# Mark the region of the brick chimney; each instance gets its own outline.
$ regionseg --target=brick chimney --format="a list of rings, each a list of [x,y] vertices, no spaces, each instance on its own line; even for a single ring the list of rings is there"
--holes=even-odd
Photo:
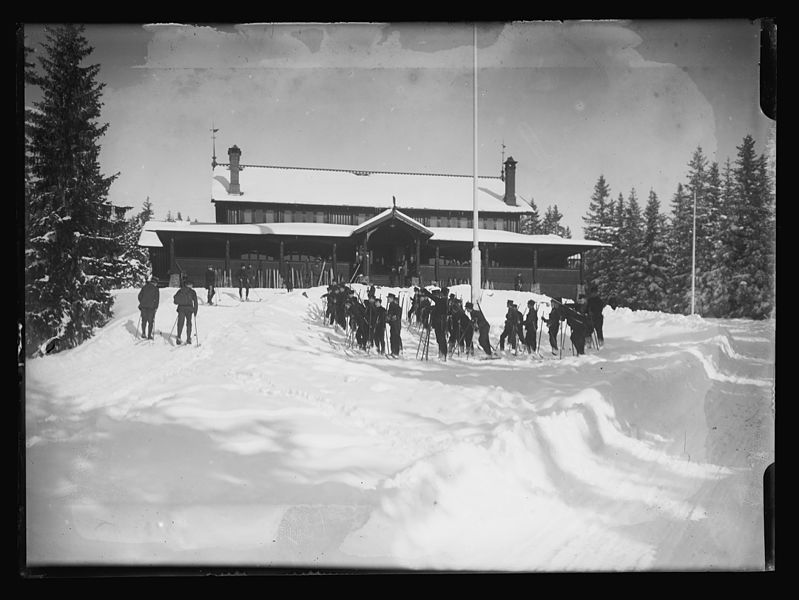
[[[240,195],[241,193],[239,181],[240,162],[241,150],[235,145],[228,149],[230,178],[229,194],[236,194]]]
[[[510,155],[505,162],[504,176],[505,184],[505,189],[504,202],[510,206],[516,206],[515,183],[515,171],[517,162]]]

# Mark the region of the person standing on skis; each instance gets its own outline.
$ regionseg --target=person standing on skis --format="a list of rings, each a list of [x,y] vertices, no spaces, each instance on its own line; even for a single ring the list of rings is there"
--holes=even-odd
[[[142,338],[153,339],[152,331],[153,327],[155,314],[159,305],[160,295],[157,285],[157,278],[153,276],[142,288],[138,295],[139,307],[141,316]]]
[[[192,321],[192,316],[196,317],[198,310],[198,304],[197,295],[192,286],[191,280],[186,279],[181,287],[174,295],[173,300],[177,307],[178,316],[177,329],[177,337],[176,342],[179,346],[185,321],[187,336],[186,343],[191,345]]]

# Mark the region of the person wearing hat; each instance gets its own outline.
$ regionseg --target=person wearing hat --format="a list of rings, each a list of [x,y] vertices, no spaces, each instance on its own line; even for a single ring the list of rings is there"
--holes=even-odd
[[[252,271],[249,265],[245,266],[242,262],[238,274],[238,288],[240,299],[244,301],[248,300]],[[245,288],[245,296],[242,296],[242,289]]]
[[[157,284],[157,279],[154,275],[144,285],[138,294],[139,308],[141,316],[142,338],[153,339],[152,331],[153,327],[155,314],[159,305],[160,296]]]
[[[374,317],[374,322],[372,342],[380,354],[385,354],[385,332],[387,312],[385,307],[383,307],[381,298],[375,298],[373,311]]]
[[[177,336],[176,343],[180,346],[183,327],[185,321],[187,334],[187,344],[191,344],[192,322],[192,316],[196,317],[198,309],[198,302],[196,293],[192,286],[191,280],[187,278],[181,287],[174,295],[173,300],[177,307],[178,316],[177,329]]]
[[[387,294],[388,304],[386,316],[389,327],[389,334],[390,354],[394,357],[398,357],[401,349],[401,332],[402,310],[394,293]]]
[[[488,356],[492,356],[491,344],[490,346],[489,335],[490,325],[481,310],[474,307],[472,302],[466,302],[465,309],[469,312],[474,329],[477,329],[478,333],[478,343]]]
[[[205,286],[207,290],[207,304],[211,306],[215,292],[215,288],[216,274],[211,265],[209,265],[205,273]]]
[[[538,324],[537,312],[534,300],[530,299],[527,303],[528,310],[524,320],[525,334],[524,341],[527,352],[533,354],[536,350],[536,336]]]
[[[565,319],[565,318],[560,309],[560,303],[553,299],[551,299],[551,306],[552,306],[547,319],[549,338],[552,354],[555,355],[558,353],[558,347],[557,338],[560,327],[560,321]]]
[[[433,305],[430,312],[431,318],[431,323],[436,335],[436,339],[439,349],[438,359],[446,361],[448,349],[447,334],[448,291],[447,287],[431,292],[425,288],[420,288],[420,292],[431,301]]]
[[[512,300],[508,300],[504,328],[499,341],[499,346],[500,350],[504,350],[505,344],[505,340],[507,339],[510,347],[515,351],[517,348],[516,338],[517,339],[518,312]]]

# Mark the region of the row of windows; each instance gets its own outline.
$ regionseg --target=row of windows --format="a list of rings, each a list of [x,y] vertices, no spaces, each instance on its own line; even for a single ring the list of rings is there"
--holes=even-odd
[[[327,223],[349,225],[359,225],[373,217],[374,213],[349,213],[330,211],[255,209],[226,209],[227,223],[231,224],[296,222],[301,223]],[[472,228],[472,217],[425,215],[413,218],[427,227]],[[478,218],[479,229],[498,230],[518,232],[518,220],[502,218]]]

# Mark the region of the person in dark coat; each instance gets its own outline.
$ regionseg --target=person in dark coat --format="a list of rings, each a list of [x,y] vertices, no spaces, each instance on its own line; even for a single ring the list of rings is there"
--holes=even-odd
[[[466,302],[465,307],[468,312],[469,312],[474,329],[478,330],[478,343],[487,355],[491,357],[492,353],[489,336],[490,325],[481,310],[474,307],[472,302]]]
[[[562,305],[561,309],[565,317],[567,323],[571,330],[570,339],[578,356],[585,354],[586,324],[586,320],[585,315],[581,313],[578,309]]]
[[[215,293],[215,289],[216,275],[211,265],[209,265],[205,273],[205,286],[207,290],[207,304],[212,304]]]
[[[152,331],[154,322],[155,314],[159,305],[160,295],[157,285],[157,279],[153,276],[142,288],[138,295],[139,307],[141,316],[142,338],[153,339]]]
[[[240,300],[248,300],[249,291],[250,287],[250,272],[246,266],[242,264],[239,270],[238,275],[238,288]],[[246,289],[246,296],[242,296],[242,289]]]
[[[599,346],[602,347],[604,343],[603,328],[604,317],[603,316],[603,310],[605,306],[605,303],[596,291],[590,294],[586,304],[586,309],[591,318],[592,325],[596,333]]]
[[[525,345],[527,352],[533,354],[536,350],[536,339],[538,324],[537,310],[536,309],[534,300],[530,299],[527,304],[528,310],[524,320],[524,325],[526,332],[524,338]]]
[[[499,341],[499,349],[504,351],[506,338],[510,347],[515,351],[517,347],[516,341],[517,333],[517,326],[518,322],[517,311],[512,300],[508,300],[504,328]]]
[[[450,317],[450,334],[449,351],[451,355],[456,348],[460,351],[464,351],[467,355],[473,353],[473,345],[472,341],[473,333],[473,328],[470,317],[466,313],[460,300],[456,299],[452,306]]]
[[[394,287],[396,282],[398,272],[397,269],[396,265],[392,265],[389,275],[389,287]]]
[[[524,315],[519,309],[518,305],[514,303],[513,306],[516,312],[516,320],[517,336],[518,344],[520,345],[523,343],[525,335],[524,334]]]
[[[517,273],[517,274],[514,280],[514,286],[516,291],[522,291],[523,285],[523,279],[521,273]]]
[[[198,302],[196,293],[192,286],[192,281],[187,278],[183,285],[175,294],[173,300],[177,307],[178,316],[177,329],[177,336],[176,343],[180,346],[183,327],[185,321],[187,334],[187,344],[191,344],[192,322],[192,316],[196,317],[198,310]]]
[[[557,338],[560,327],[560,322],[563,318],[559,306],[561,305],[552,299],[552,305],[547,320],[550,345],[552,350],[552,355],[557,354],[558,348]]]
[[[373,343],[379,354],[385,354],[385,332],[387,312],[385,308],[381,306],[383,301],[379,298],[375,298],[374,303],[374,316]]]
[[[389,293],[388,296],[387,320],[389,327],[390,341],[389,339],[391,356],[398,356],[401,348],[401,331],[402,309],[397,300],[397,298],[393,293]]]
[[[447,339],[447,317],[448,295],[448,288],[445,287],[432,293],[425,288],[420,288],[421,293],[432,302],[432,307],[430,311],[430,322],[435,332],[439,351],[438,357],[443,360],[447,359],[448,342]]]

